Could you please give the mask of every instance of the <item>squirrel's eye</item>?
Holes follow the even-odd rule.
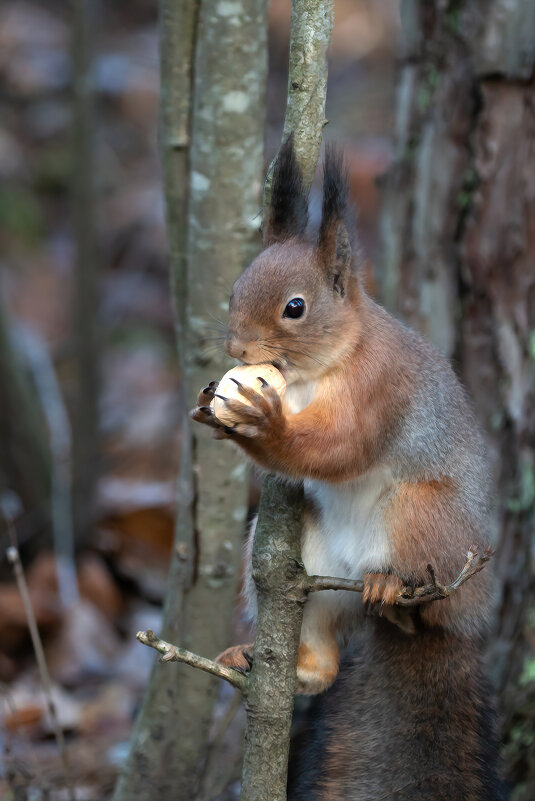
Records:
[[[291,318],[296,319],[302,316],[305,310],[305,302],[303,298],[297,297],[290,300],[287,304],[285,308],[283,313],[283,317]]]

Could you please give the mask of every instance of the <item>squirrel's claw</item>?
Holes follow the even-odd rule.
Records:
[[[219,425],[212,410],[209,406],[204,405],[200,405],[191,410],[190,415],[192,419],[200,423],[215,427]]]
[[[231,429],[221,423],[214,414],[210,406],[201,405],[193,409],[190,413],[191,418],[197,422],[208,426],[213,429],[213,437],[219,439],[225,439],[232,435],[234,429]]]
[[[263,412],[260,410],[236,400],[232,399],[226,399],[225,406],[240,423],[249,424],[256,424],[261,423],[265,416]]]
[[[249,439],[265,437],[272,426],[280,430],[277,422],[283,415],[282,405],[280,397],[276,390],[261,377],[257,377],[261,384],[261,391],[259,392],[233,379],[240,393],[250,404],[243,403],[235,399],[226,399],[226,406],[233,414],[238,421],[233,430],[234,434]]]
[[[263,395],[252,388],[243,384],[235,379],[232,379],[237,386],[240,394],[262,413],[265,415],[269,415],[271,411],[270,405]],[[264,383],[267,387],[267,382],[261,379]],[[264,388],[262,384],[262,389]]]
[[[369,573],[364,575],[363,603],[368,604],[372,604],[390,605],[394,604],[397,596],[403,586],[401,580],[396,576],[391,574],[375,573]]]
[[[280,422],[283,417],[282,404],[279,394],[264,379],[259,377],[262,391],[258,392],[235,379],[232,379],[238,388],[240,395],[250,403],[245,403],[235,398],[227,398],[217,393],[218,383],[214,381],[202,389],[198,396],[198,405],[191,413],[192,419],[213,428],[213,438],[220,439],[242,437],[246,439],[253,439],[271,436],[271,430],[276,430],[278,437],[280,432]],[[214,413],[211,403],[214,397],[219,398],[236,421],[234,425],[230,427],[221,422]]]
[[[217,419],[210,404],[214,397],[222,397],[217,395],[218,381],[211,381],[208,385],[201,390],[197,399],[197,406],[189,413],[192,419],[213,429],[213,437],[217,439],[227,439],[234,433],[234,429],[227,427]]]
[[[197,406],[200,407],[208,406],[214,397],[219,383],[218,381],[211,381],[208,385],[202,389],[198,396],[197,401]]]

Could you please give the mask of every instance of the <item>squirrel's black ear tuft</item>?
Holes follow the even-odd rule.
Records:
[[[304,234],[308,220],[308,196],[304,189],[301,171],[296,158],[292,133],[280,148],[274,168],[272,182],[271,199],[266,221],[264,227],[264,246],[284,241],[292,237]]]
[[[333,285],[336,291],[343,296],[348,273],[351,269],[352,255],[351,240],[348,229],[347,222],[350,208],[349,197],[349,174],[344,164],[342,153],[333,146],[328,144],[325,152],[323,190],[322,218],[319,230],[318,247],[326,270],[333,281]]]

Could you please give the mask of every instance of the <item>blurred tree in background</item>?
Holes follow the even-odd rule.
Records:
[[[489,644],[491,673],[500,696],[506,742],[507,769],[518,801],[535,798],[535,688],[535,582],[533,577],[535,473],[535,7],[530,2],[406,2],[402,3],[402,64],[397,91],[395,159],[385,180],[381,224],[382,243],[381,282],[385,305],[422,332],[452,360],[474,402],[479,417],[487,432],[497,493],[495,497],[496,543],[495,567],[498,581],[497,618]]]

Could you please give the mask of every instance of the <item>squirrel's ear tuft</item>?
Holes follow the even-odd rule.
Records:
[[[325,152],[323,190],[322,218],[319,230],[318,247],[321,259],[329,275],[332,279],[334,288],[343,298],[347,278],[351,269],[352,257],[351,241],[346,221],[349,215],[349,174],[344,164],[341,152],[332,145],[328,145]]]
[[[302,175],[296,157],[293,142],[293,134],[281,145],[274,167],[272,182],[271,199],[266,221],[265,221],[263,238],[265,247],[278,242],[282,242],[292,237],[304,234],[308,220],[308,198],[303,185]]]

